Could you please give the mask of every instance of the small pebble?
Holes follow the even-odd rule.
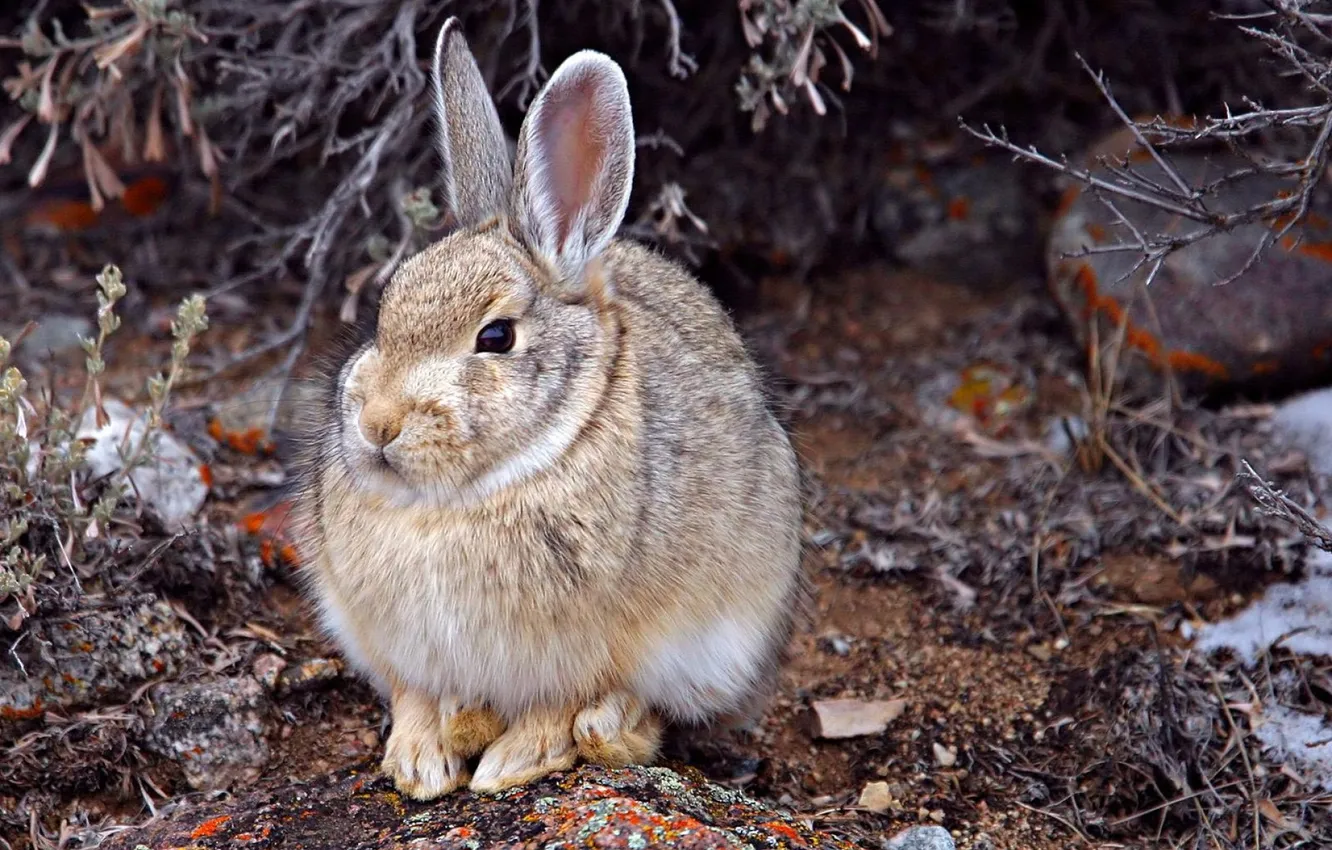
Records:
[[[933,753],[937,763],[944,768],[950,768],[956,764],[957,756],[957,752],[955,747],[945,747],[936,742],[933,745]]]
[[[313,658],[293,667],[288,667],[282,670],[278,679],[278,692],[284,694],[306,692],[327,684],[335,680],[341,675],[342,667],[341,663],[335,659],[323,658]]]
[[[884,843],[885,850],[956,850],[956,845],[949,831],[939,826],[924,826],[907,829]]]
[[[855,699],[816,700],[812,705],[815,716],[815,737],[829,739],[857,737],[878,734],[884,731],[890,723],[902,715],[907,705],[906,700],[867,701]]]
[[[266,653],[257,657],[254,662],[252,668],[255,678],[270,691],[276,689],[280,675],[287,666],[287,661],[274,653]]]
[[[893,805],[894,799],[887,782],[881,781],[867,783],[861,791],[858,802],[858,807],[877,813],[885,812]]]
[[[829,653],[842,657],[849,655],[851,648],[851,642],[846,636],[838,634],[830,634],[823,636],[820,640],[820,648]]]

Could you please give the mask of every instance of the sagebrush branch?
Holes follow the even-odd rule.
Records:
[[[1263,515],[1284,520],[1292,524],[1322,550],[1332,552],[1332,533],[1314,516],[1307,509],[1295,502],[1256,473],[1247,461],[1241,461],[1241,468],[1236,477],[1245,482],[1245,487]]]

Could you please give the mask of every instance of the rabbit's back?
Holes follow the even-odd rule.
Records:
[[[644,568],[656,585],[673,575],[693,586],[674,597],[682,602],[676,610],[664,602],[655,643],[645,650],[636,678],[640,694],[656,704],[672,704],[676,714],[686,714],[686,703],[706,699],[681,683],[697,682],[698,688],[743,688],[741,680],[767,675],[790,632],[792,607],[803,588],[800,560],[801,504],[796,456],[787,436],[766,402],[760,374],[728,316],[712,294],[675,264],[638,244],[617,241],[606,254],[627,327],[641,402],[639,439],[640,514],[636,529]]]

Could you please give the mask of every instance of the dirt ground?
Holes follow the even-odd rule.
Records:
[[[1220,729],[1196,740],[1176,740],[1170,724],[1135,720],[1193,705],[1182,670],[1191,669],[1180,627],[1232,612],[1269,583],[1299,574],[1302,549],[1255,522],[1241,495],[1215,481],[1230,479],[1223,460],[1263,452],[1262,412],[1248,408],[1143,435],[1129,424],[1125,444],[1161,453],[1163,498],[1174,502],[1205,493],[1191,531],[1171,528],[1154,500],[1111,466],[1086,472],[1054,446],[1049,423],[1085,413],[1080,363],[1049,300],[1032,280],[969,288],[874,264],[819,284],[767,279],[739,321],[769,371],[810,478],[807,567],[818,590],[812,621],[799,635],[774,702],[756,733],[673,741],[670,756],[694,763],[715,779],[804,812],[817,826],[873,841],[913,824],[943,824],[963,849],[1196,846],[1209,834],[1239,838],[1258,819],[1270,839],[1281,818],[1313,838],[1327,825],[1313,798],[1291,783],[1237,801],[1219,792],[1204,813],[1171,769],[1176,760],[1220,783],[1237,766],[1232,753],[1211,766],[1197,754],[1247,747],[1237,729]],[[231,534],[245,558],[266,564],[259,594],[183,597],[201,629],[227,648],[225,669],[242,672],[261,654],[279,651],[294,662],[337,656],[315,631],[280,543],[263,542],[283,521],[263,483],[281,480],[280,462],[234,440],[211,458],[210,527],[262,532]],[[346,676],[284,697],[263,783],[309,778],[379,756],[386,718],[368,689]],[[147,807],[188,792],[176,764],[148,758],[135,771],[146,781],[67,797],[45,816],[75,813],[103,829],[147,816]],[[902,698],[908,707],[883,735],[828,742],[812,737],[810,703],[829,697]],[[176,428],[183,432],[205,412],[243,422],[258,403],[236,401],[239,385],[211,384],[182,392]],[[206,343],[239,351],[256,331],[215,323]],[[112,363],[140,363],[166,341],[129,338]],[[891,799],[881,813],[858,806],[862,787],[886,781]],[[1185,431],[1227,448],[1214,452],[1160,447]],[[1249,548],[1199,545],[1230,528],[1255,537]],[[142,374],[126,366],[106,378],[112,391],[142,385]],[[329,315],[311,341],[315,357],[334,333]],[[1225,689],[1233,670],[1223,662],[1208,674]],[[1148,693],[1171,676],[1185,689]],[[28,846],[28,834],[4,836],[13,848]],[[1264,799],[1279,819],[1257,817]],[[1308,474],[1297,462],[1291,480]]]

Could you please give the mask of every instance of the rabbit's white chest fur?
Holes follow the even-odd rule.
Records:
[[[696,605],[685,613],[631,597],[599,579],[595,590],[553,565],[541,539],[495,527],[443,526],[408,535],[399,523],[377,523],[355,510],[330,526],[325,570],[316,586],[325,625],[338,636],[352,662],[375,676],[389,675],[420,690],[469,703],[484,703],[506,716],[515,717],[534,704],[593,698],[611,688],[626,688],[657,709],[676,718],[698,720],[737,709],[767,661],[770,637],[764,623],[772,618],[765,604],[734,606],[723,612]]]

